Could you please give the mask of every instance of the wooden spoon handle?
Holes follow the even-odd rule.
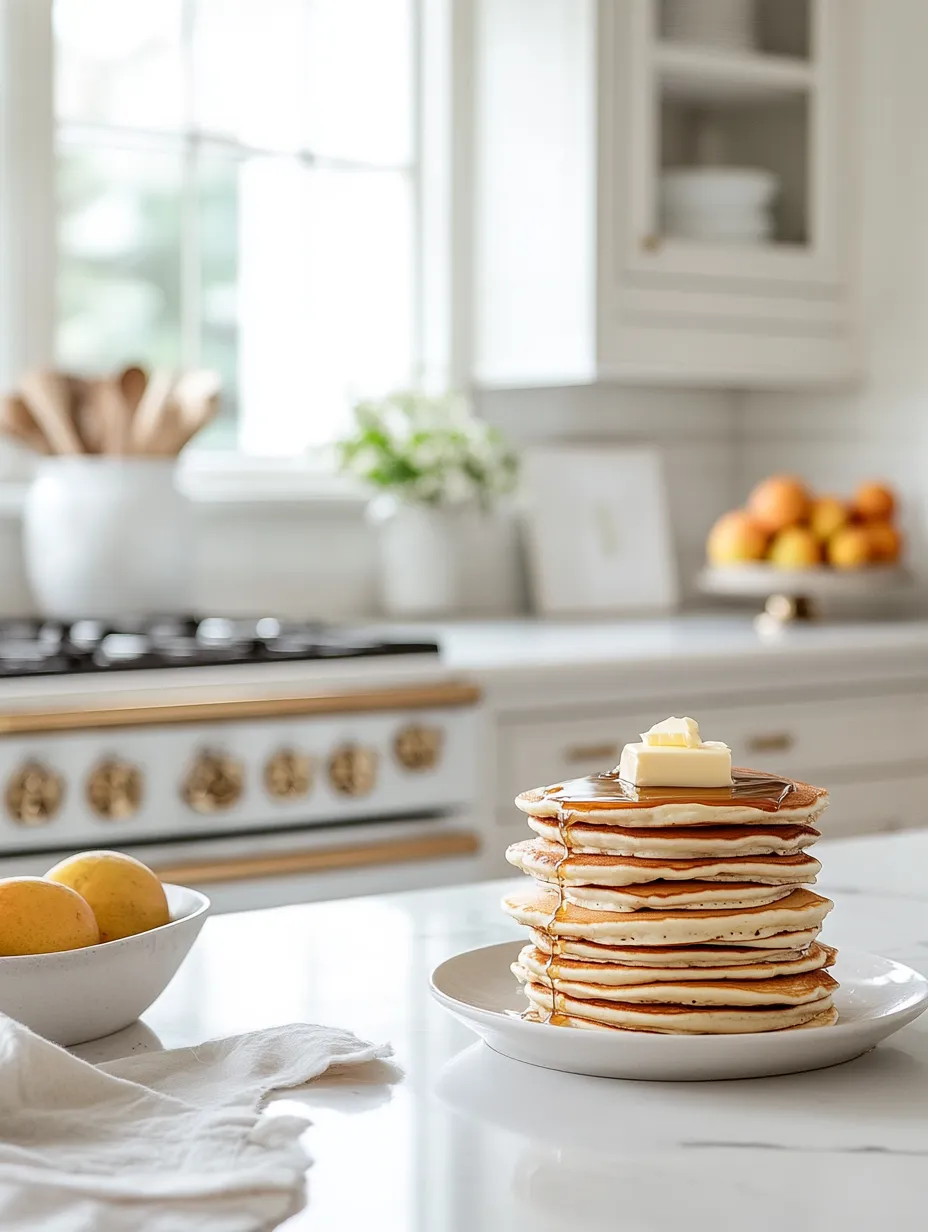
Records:
[[[52,451],[50,444],[39,426],[34,419],[24,399],[18,395],[14,394],[5,397],[0,404],[0,432],[41,454],[48,454]]]
[[[159,435],[159,423],[174,383],[173,373],[164,369],[156,369],[151,374],[132,419],[130,435],[132,451],[138,453],[146,453],[153,452],[152,444]]]
[[[80,439],[70,417],[68,390],[58,375],[47,371],[37,370],[25,373],[20,383],[21,392],[35,421],[39,424],[53,451],[62,454],[82,454],[84,450]]]
[[[110,456],[125,456],[130,450],[130,439],[132,415],[120,388],[115,380],[103,379],[94,383],[91,398],[100,428],[102,441],[102,452]]]
[[[124,368],[117,378],[119,387],[131,414],[135,414],[144,395],[148,379],[144,369],[137,365],[131,365]]]

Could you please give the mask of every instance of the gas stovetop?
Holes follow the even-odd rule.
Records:
[[[33,620],[0,620],[0,678],[64,675],[175,667],[247,664],[266,662],[326,660],[416,654],[438,654],[436,642],[388,639],[311,623],[287,622],[268,617],[252,620],[182,617],[161,617],[131,624],[118,624],[85,619],[71,623]]]

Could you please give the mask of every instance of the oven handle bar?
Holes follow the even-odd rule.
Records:
[[[194,862],[153,866],[162,881],[180,884],[204,885],[280,876],[337,871],[477,854],[481,845],[479,834],[472,831],[449,831],[443,833],[382,842],[288,853],[234,857]]]
[[[318,715],[468,706],[480,701],[480,690],[472,684],[452,681],[439,683],[359,691],[319,692],[303,696],[251,697],[247,696],[124,705],[112,704],[0,713],[0,735],[211,722]]]

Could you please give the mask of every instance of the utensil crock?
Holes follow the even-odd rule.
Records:
[[[175,459],[68,456],[42,460],[25,502],[23,525],[26,571],[38,609],[45,616],[62,619],[92,618],[125,619],[161,612],[182,612],[190,609],[193,522],[190,502],[175,487]]]

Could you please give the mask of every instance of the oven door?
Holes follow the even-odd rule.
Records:
[[[304,828],[162,843],[121,844],[120,848],[155,869],[163,881],[199,888],[210,897],[215,912],[237,911],[327,899],[391,892],[481,879],[480,835],[471,815],[462,812],[373,823]],[[40,875],[73,849],[2,858],[2,875]]]

